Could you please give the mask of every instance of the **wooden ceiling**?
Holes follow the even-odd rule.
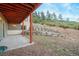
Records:
[[[6,19],[9,24],[18,24],[22,22],[25,18],[29,16],[30,12],[31,13],[42,4],[38,3],[0,3],[0,11]]]

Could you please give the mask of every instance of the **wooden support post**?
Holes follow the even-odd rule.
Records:
[[[24,37],[24,20],[22,23],[22,34]]]
[[[32,43],[32,14],[30,14],[30,43]]]

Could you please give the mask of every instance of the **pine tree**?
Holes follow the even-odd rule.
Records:
[[[38,16],[38,14],[35,10],[35,16]]]
[[[57,17],[55,13],[52,14],[53,20],[57,20]]]
[[[47,20],[51,20],[51,15],[49,11],[47,11],[46,17],[47,15]]]
[[[59,14],[59,18],[58,16],[59,20],[63,20],[63,18],[61,14]]]
[[[41,12],[41,19],[44,20],[45,20],[45,17],[44,12]]]
[[[38,18],[40,18],[40,12],[38,12]]]
[[[67,18],[66,17],[66,21],[69,21],[71,19]]]

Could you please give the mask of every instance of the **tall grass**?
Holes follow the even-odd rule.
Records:
[[[71,21],[58,20],[45,20],[33,19],[33,22],[36,23],[44,24],[50,26],[54,26],[58,27],[67,28],[75,29],[79,30],[79,22]]]

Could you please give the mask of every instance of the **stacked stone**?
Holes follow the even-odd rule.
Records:
[[[45,25],[37,24],[33,24],[34,32],[36,34],[40,35],[53,36],[58,36],[59,34],[59,33],[55,31],[50,27]]]

